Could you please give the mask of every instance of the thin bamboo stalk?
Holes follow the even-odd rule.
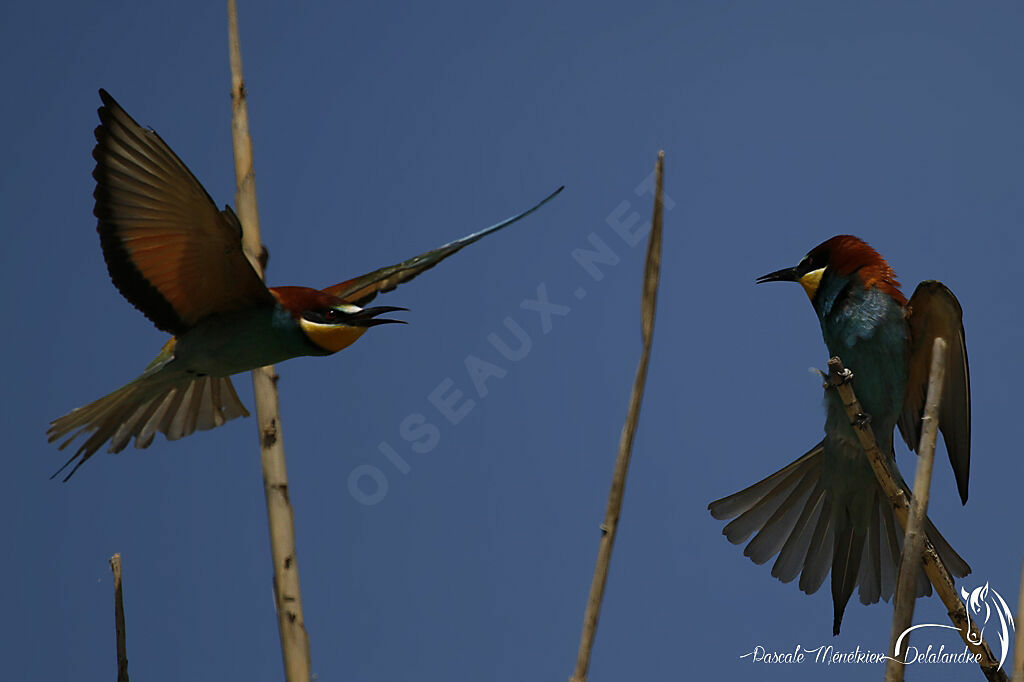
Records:
[[[633,442],[644,391],[652,339],[660,270],[663,217],[663,178],[664,152],[659,152],[655,170],[655,199],[646,259],[642,301],[642,341],[643,347],[632,390],[625,424],[622,431],[604,521],[601,527],[602,535],[584,620],[575,669],[569,682],[586,682],[592,649],[621,509]]]
[[[309,682],[311,669],[311,661],[308,637],[304,622],[295,545],[294,516],[289,497],[286,466],[281,433],[279,403],[274,367],[268,366],[252,371],[273,566],[273,584],[286,680],[290,682]],[[245,85],[242,74],[242,62],[235,0],[228,0],[229,39],[231,68],[232,126],[236,179],[236,203],[239,219],[243,227],[243,245],[250,261],[262,278],[265,258],[259,230],[251,140],[249,133]]]
[[[945,376],[946,340],[937,337],[934,342],[918,455],[911,507],[907,524],[894,604],[894,612],[889,649],[894,652],[898,638],[911,626],[913,618],[917,578],[924,546],[925,534],[924,526],[929,498],[938,430],[942,388]],[[905,665],[893,657],[887,661],[885,677],[886,682],[903,682]]]

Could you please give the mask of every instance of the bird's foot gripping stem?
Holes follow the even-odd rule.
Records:
[[[854,376],[853,372],[844,366],[839,357],[833,357],[828,361],[829,373],[826,386],[834,388],[838,391],[848,412],[857,414],[852,423],[857,429],[865,429],[871,424],[871,415],[862,411],[859,403],[853,393],[851,385]]]
[[[834,356],[828,362],[828,367],[830,372],[828,376],[829,383],[834,386],[846,384],[851,382],[854,376],[852,371],[844,366],[839,358]]]

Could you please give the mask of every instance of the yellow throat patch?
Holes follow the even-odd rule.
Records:
[[[821,279],[826,268],[823,267],[818,269],[808,272],[797,280],[804,289],[808,296],[812,301],[819,287]]]
[[[300,318],[299,322],[302,330],[309,339],[317,346],[330,353],[338,352],[355,342],[368,328],[343,325],[333,325],[321,324]]]

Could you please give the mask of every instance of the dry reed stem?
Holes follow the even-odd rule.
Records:
[[[1015,682],[1024,682],[1024,563],[1022,563],[1021,578],[1016,621],[1015,650],[1015,657],[1012,678]]]
[[[663,217],[663,178],[664,152],[659,152],[655,170],[655,198],[646,258],[642,302],[642,351],[632,390],[625,424],[622,431],[604,521],[601,527],[602,536],[585,614],[576,665],[569,682],[586,682],[587,674],[620,513],[632,447],[644,391],[652,339],[660,270]]]
[[[294,517],[289,497],[286,466],[281,434],[279,404],[274,368],[270,366],[252,370],[273,567],[273,584],[286,680],[290,682],[306,682],[310,679],[311,663],[308,637],[304,623],[295,546]],[[258,222],[251,139],[249,134],[245,86],[242,74],[242,63],[235,0],[228,0],[229,38],[231,72],[232,128],[236,178],[236,204],[243,229],[243,244],[248,258],[262,278],[265,259]]]
[[[838,390],[855,431],[879,483],[887,497],[897,519],[901,526],[907,528],[909,506],[907,493],[895,483],[886,458],[878,448],[869,425],[862,419],[863,411],[852,389],[851,380],[855,378],[852,372],[846,370],[838,356],[829,360],[829,383]],[[952,578],[939,558],[930,542],[925,538],[922,560],[926,574],[946,607],[951,620],[971,652],[979,656],[979,665],[987,679],[994,682],[1009,682],[1005,672],[999,669],[999,665],[985,641],[975,644],[968,639],[968,615],[956,592]]]
[[[126,629],[123,602],[121,557],[119,553],[115,553],[109,560],[114,580],[114,596],[117,664],[117,682],[129,682],[128,667],[126,648]]]
[[[915,602],[916,583],[925,539],[924,526],[929,498],[939,423],[939,412],[945,375],[946,341],[937,337],[933,344],[932,357],[921,434],[918,449],[918,460],[910,512],[905,534],[903,550],[894,600],[894,611],[889,649],[894,652],[898,639],[912,624]],[[903,682],[905,665],[894,658],[887,660],[885,676],[886,682]]]

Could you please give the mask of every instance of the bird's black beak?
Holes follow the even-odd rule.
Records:
[[[366,308],[347,317],[346,322],[352,326],[364,327],[368,328],[374,326],[391,323],[400,323],[405,324],[405,321],[392,319],[380,319],[375,316],[387,313],[399,311],[408,311],[408,309],[402,307],[386,306],[378,306],[376,307]]]
[[[767,274],[757,278],[756,282],[757,284],[776,281],[796,281],[800,278],[796,267],[789,267]]]

